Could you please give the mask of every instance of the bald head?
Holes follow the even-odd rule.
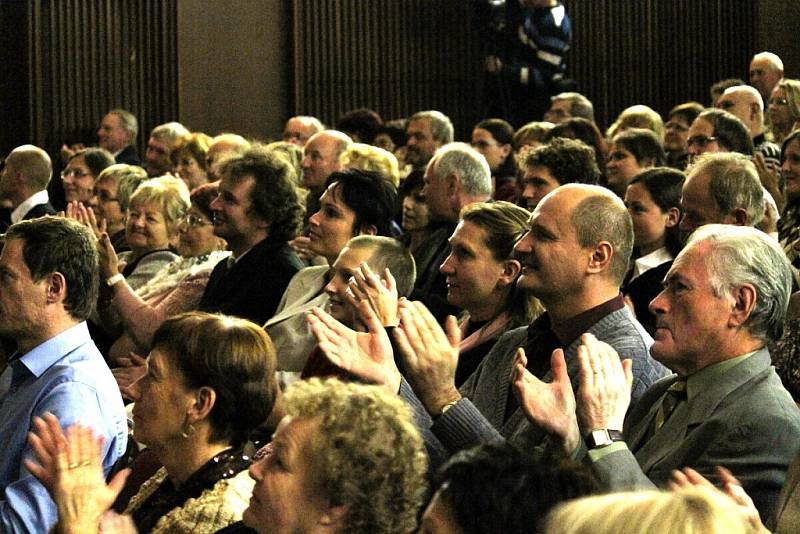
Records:
[[[727,88],[717,101],[716,106],[732,114],[741,120],[745,125],[750,133],[751,137],[755,137],[763,132],[764,128],[763,121],[764,101],[756,88],[746,85],[740,85]]]
[[[335,130],[326,130],[315,134],[309,139],[304,148],[303,158],[301,165],[303,173],[302,184],[311,191],[318,194],[324,190],[326,180],[331,173],[338,171],[342,168],[340,157],[345,150],[353,143],[352,139],[345,133]]]
[[[47,188],[52,174],[52,166],[50,157],[44,150],[33,145],[22,145],[11,152],[6,159],[5,166],[0,182],[0,197],[11,201],[14,207],[35,193]]]
[[[761,95],[763,100],[767,101],[773,89],[778,82],[784,76],[784,68],[782,60],[775,54],[770,52],[762,52],[755,55],[751,60],[749,72],[749,78],[750,84],[758,90]]]
[[[324,130],[324,125],[316,117],[310,116],[296,116],[289,119],[286,123],[282,136],[283,140],[294,144],[303,147],[314,134]]]

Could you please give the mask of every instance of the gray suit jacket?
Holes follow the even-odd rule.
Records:
[[[658,382],[628,411],[624,431],[628,449],[612,452],[592,462],[600,478],[611,490],[620,491],[666,484],[670,479],[672,470],[688,466],[715,481],[715,465],[726,466],[739,479],[764,518],[772,516],[788,467],[800,448],[800,412],[770,364],[770,357],[767,349],[762,349],[725,373],[720,380],[711,383],[687,403],[678,407],[662,428],[649,438],[648,434],[666,390],[677,378],[674,374]]]
[[[311,351],[316,345],[316,339],[311,331],[306,319],[308,312],[314,307],[325,307],[329,299],[328,295],[322,290],[326,283],[326,276],[329,266],[311,266],[300,270],[290,281],[283,295],[276,312],[264,325],[276,349],[278,371],[301,372]]]

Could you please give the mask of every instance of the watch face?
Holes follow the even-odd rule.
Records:
[[[613,442],[608,434],[607,430],[603,429],[592,431],[590,435],[593,443],[589,444],[593,447],[605,446]]]

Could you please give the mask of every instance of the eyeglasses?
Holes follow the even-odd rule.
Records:
[[[119,202],[119,201],[116,197],[112,197],[107,194],[107,193],[102,192],[100,193],[96,193],[99,202],[107,203],[114,202]]]
[[[189,213],[181,220],[181,224],[184,224],[190,227],[198,227],[205,226],[213,224],[203,217]]]
[[[768,102],[768,104],[773,105],[771,104],[777,105],[784,106],[788,105],[788,100],[785,98],[770,98]]]
[[[701,149],[703,149],[710,143],[715,142],[719,139],[716,137],[712,137],[701,135],[690,137],[687,141],[687,145],[690,147],[696,146]]]
[[[70,177],[80,178],[84,176],[89,176],[92,174],[89,172],[87,172],[80,169],[71,168],[67,168],[61,172],[61,177],[62,179]]]

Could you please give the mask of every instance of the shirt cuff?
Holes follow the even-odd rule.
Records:
[[[605,447],[594,449],[588,451],[588,455],[591,462],[596,462],[608,455],[612,453],[628,449],[627,444],[623,441],[617,441]]]

